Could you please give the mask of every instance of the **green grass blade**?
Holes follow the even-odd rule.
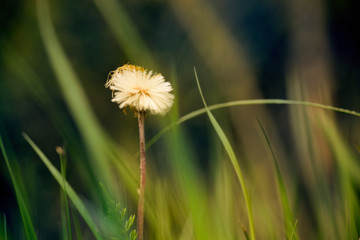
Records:
[[[60,186],[60,211],[61,225],[61,229],[62,239],[64,240],[68,240],[68,230],[66,217],[66,213],[64,199],[64,193],[62,188]]]
[[[64,190],[66,186],[68,196],[71,200],[76,208],[83,218],[93,233],[97,240],[98,239],[104,239],[102,236],[95,223],[92,219],[84,204],[73,189],[66,180],[63,183],[63,178],[61,174],[53,165],[49,160],[44,154],[30,138],[24,133],[23,135],[25,139],[30,145],[40,158],[45,165],[56,180],[60,186],[61,186]]]
[[[7,240],[7,227],[6,216],[4,213],[4,239]]]
[[[346,228],[346,239],[352,239],[358,237],[360,217],[359,218],[360,208],[359,203],[360,199],[357,193],[357,189],[360,185],[360,165],[358,159],[351,150],[344,139],[339,132],[333,120],[327,117],[319,118],[320,124],[328,142],[335,156],[336,163],[339,170],[339,176],[341,184],[342,201],[344,215],[345,217],[341,224]]]
[[[145,66],[149,68],[154,68],[155,61],[154,61],[148,48],[145,43],[142,39],[139,33],[136,29],[136,27],[131,20],[126,11],[121,5],[120,1],[112,0],[94,0],[94,1],[117,40],[122,49],[130,60],[135,62],[140,65]]]
[[[288,100],[282,99],[252,99],[250,100],[241,100],[225,102],[226,103],[215,104],[207,107],[209,111],[225,108],[232,107],[240,106],[259,105],[270,105],[274,104],[281,105],[292,105],[312,107],[318,108],[331,111],[348,114],[353,116],[360,117],[360,113],[355,111],[350,110],[317,103],[310,102],[304,101]],[[189,113],[181,117],[175,122],[171,123],[171,124],[160,131],[160,132],[147,142],[147,149],[153,144],[167,132],[174,127],[187,121],[191,119],[199,116],[207,112],[207,108],[202,108]]]
[[[298,222],[298,218],[295,222],[294,226],[292,226],[292,234],[291,232],[290,240],[293,240],[296,236],[296,229]]]
[[[195,157],[187,139],[183,131],[179,128],[175,128],[171,136],[167,138],[167,149],[172,152],[171,157],[172,161],[172,165],[176,179],[179,183],[179,190],[184,193],[184,201],[183,203],[188,211],[189,216],[191,216],[192,232],[195,239],[208,239],[210,240],[214,238],[213,231],[209,226],[209,221],[207,212],[210,211],[206,197],[205,185],[197,167],[193,164]]]
[[[46,89],[40,78],[25,59],[14,49],[11,46],[7,45],[6,63],[13,72],[15,74],[22,80],[29,92],[39,105],[50,118],[53,123],[58,130],[65,142],[67,142],[69,147],[69,151],[77,153],[78,157],[85,158],[81,155],[79,155],[79,149],[82,147],[80,142],[81,140],[79,136],[75,133],[71,123],[59,110],[58,106],[54,102],[51,97],[51,92]],[[131,166],[132,158],[124,149],[119,149],[108,137],[103,141],[98,141],[105,143],[106,151],[107,156],[116,166],[122,179],[130,190],[135,189],[132,195],[136,199],[138,197],[136,190],[137,175],[134,170],[139,166]],[[95,177],[95,172],[98,172],[98,169],[93,167],[89,164],[85,163],[86,164],[80,163],[87,168],[87,171],[91,177],[93,184],[97,186],[98,181]],[[98,188],[96,195],[99,195],[103,192]],[[87,142],[88,146],[96,144],[91,144],[92,140]],[[95,128],[89,126],[92,131]],[[18,71],[19,67],[23,71]]]
[[[66,215],[67,228],[69,236],[69,239],[72,240],[71,226],[70,215],[69,211],[67,191],[65,182],[66,168],[66,162],[65,153],[63,149],[59,149],[58,152],[60,159],[61,173],[64,187],[62,188],[64,193],[64,199]]]
[[[47,0],[37,0],[37,5],[38,23],[40,28],[40,32],[51,64],[55,73],[63,95],[73,117],[79,129],[90,152],[93,168],[97,170],[98,176],[96,176],[108,185],[112,185],[110,179],[111,173],[110,168],[106,160],[105,147],[104,134],[87,100],[86,95],[72,67],[70,62],[63,49],[55,33],[50,16],[49,9],[49,4]]]
[[[77,240],[82,240],[82,231],[81,229],[78,215],[76,211],[72,211],[72,217],[74,224],[75,231],[75,235]]]
[[[33,225],[30,216],[29,212],[27,208],[16,179],[15,175],[14,175],[9,161],[6,152],[1,135],[0,136],[0,144],[1,150],[3,155],[9,172],[12,180],[15,192],[19,207],[26,234],[26,238],[30,240],[34,240],[37,239]]]
[[[272,157],[275,168],[277,184],[278,192],[279,197],[281,202],[280,202],[283,209],[284,220],[285,222],[285,227],[287,235],[287,239],[298,239],[297,236],[296,231],[294,234],[294,228],[292,225],[293,221],[294,222],[292,213],[288,199],[284,180],[282,176],[278,162],[267,133],[266,133],[265,129],[260,121],[261,120],[258,120],[258,124],[264,137],[266,143],[268,147]]]
[[[207,113],[210,120],[224,147],[229,157],[237,176],[242,189],[246,204],[248,216],[250,232],[250,239],[255,240],[255,231],[251,204],[248,192],[242,172],[237,159],[231,145],[222,129],[213,115],[210,110],[207,106],[206,102],[202,93],[196,70],[194,71],[197,84],[206,112]]]

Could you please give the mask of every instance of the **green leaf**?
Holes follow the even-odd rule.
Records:
[[[141,37],[139,32],[137,31],[136,26],[131,20],[128,14],[122,5],[120,1],[112,0],[93,0],[103,16],[110,29],[113,33],[122,49],[127,56],[132,61],[136,62],[140,65],[150,67],[148,68],[153,68],[155,62],[146,44]]]
[[[130,234],[129,235],[129,239],[132,240],[136,240],[137,238],[137,234],[136,230],[132,230]]]
[[[10,174],[11,178],[15,191],[16,196],[20,211],[25,230],[26,236],[26,238],[30,240],[37,239],[30,215],[25,203],[15,176],[12,169],[8,158],[6,152],[1,135],[0,136],[0,144],[1,150],[5,160],[8,170]]]
[[[4,213],[4,239],[7,240],[7,227],[6,216]]]
[[[135,219],[135,215],[131,215],[133,216],[129,216],[131,217],[126,221],[125,226],[125,231],[127,232],[133,224]]]
[[[292,224],[294,222],[292,213],[288,199],[288,198],[285,185],[276,156],[273,149],[269,138],[265,130],[265,129],[261,123],[258,119],[258,123],[270,152],[272,157],[275,169],[277,182],[278,195],[279,195],[281,205],[283,209],[284,220],[285,222],[285,227],[287,235],[287,239],[298,239],[295,229]]]
[[[237,176],[242,189],[246,204],[247,210],[250,229],[250,235],[252,240],[255,240],[255,234],[253,216],[251,204],[250,200],[243,175],[237,159],[229,141],[228,140],[224,132],[211,112],[207,105],[202,92],[196,71],[194,67],[195,76],[199,91],[200,94],[207,114],[218,136],[223,144],[224,147],[229,157]]]
[[[29,137],[29,136],[24,133],[23,134],[23,135],[25,139],[30,145],[37,154],[48,169],[60,186],[64,189],[66,188],[67,195],[72,202],[91,230],[96,238],[97,240],[104,239],[102,235],[95,224],[90,215],[83,202],[82,201],[73,189],[66,180],[64,182],[64,180],[61,173],[57,170],[45,155]]]
[[[304,106],[318,108],[331,111],[348,114],[353,116],[360,117],[360,113],[355,111],[350,110],[317,103],[310,102],[304,101],[288,100],[284,99],[252,99],[250,100],[241,100],[231,101],[223,103],[211,105],[206,108],[199,109],[189,113],[179,118],[179,119],[163,129],[157,134],[147,142],[146,147],[148,148],[152,145],[167,132],[172,129],[176,126],[201,115],[207,113],[207,109],[210,111],[219,109],[239,106],[262,105],[287,105]]]

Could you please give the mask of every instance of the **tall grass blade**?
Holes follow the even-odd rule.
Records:
[[[63,49],[55,33],[50,16],[48,2],[47,0],[37,0],[37,7],[38,23],[40,28],[40,32],[51,64],[54,70],[62,92],[72,115],[87,145],[88,149],[91,153],[93,168],[97,170],[98,178],[104,180],[105,183],[110,185],[111,183],[110,179],[111,173],[109,169],[108,162],[103,161],[107,159],[104,151],[105,137],[92,111],[89,103],[77,77],[75,72],[72,67],[70,62]]]
[[[68,240],[68,230],[67,226],[66,213],[64,199],[64,195],[63,190],[60,186],[60,211],[61,225],[61,229],[62,239],[64,240]]]
[[[237,159],[233,150],[225,134],[215,118],[212,114],[209,108],[208,108],[202,92],[196,71],[196,69],[194,69],[196,81],[198,86],[199,92],[201,96],[207,114],[210,120],[224,147],[228,155],[233,166],[237,176],[242,189],[246,204],[248,216],[251,240],[255,240],[255,231],[253,217],[252,209],[250,200],[243,175]]]
[[[75,235],[77,240],[82,240],[82,231],[81,229],[78,215],[76,211],[72,211],[71,214],[72,212],[72,218],[74,223]]]
[[[290,240],[294,240],[296,236],[297,239],[296,230],[296,229],[298,222],[298,218],[295,222],[295,223],[292,227],[292,232],[290,238]]]
[[[49,117],[57,129],[59,133],[67,144],[70,151],[82,160],[87,160],[80,152],[81,147],[82,148],[79,137],[74,131],[72,125],[69,121],[58,109],[59,109],[51,97],[51,92],[46,89],[40,78],[23,57],[17,53],[15,49],[7,45],[6,63],[13,72],[15,74],[23,81],[34,99],[36,100],[39,105]],[[134,169],[137,169],[137,164],[132,164],[134,158],[127,153],[124,149],[120,149],[118,145],[117,147],[109,138],[105,138],[106,141],[99,141],[99,144],[103,142],[106,148],[108,158],[115,164],[120,176],[125,184],[131,192],[134,199],[138,197],[136,190],[137,175]],[[93,184],[97,186],[98,181],[93,172],[98,172],[98,168],[90,167],[92,165],[80,163],[84,167],[91,177]],[[95,189],[97,190],[96,194],[98,195],[102,194],[101,189]],[[19,67],[23,71],[18,71]],[[101,144],[97,147],[101,148]],[[103,164],[107,164],[104,161]]]
[[[1,150],[7,166],[8,170],[10,174],[11,178],[14,188],[21,215],[25,230],[27,240],[33,240],[37,239],[33,225],[30,216],[29,212],[27,208],[21,192],[17,182],[17,180],[14,174],[7,156],[6,152],[1,135],[0,136],[0,144]]]
[[[359,204],[360,200],[356,188],[360,186],[360,165],[358,159],[349,148],[333,122],[330,118],[324,117],[319,119],[321,127],[325,134],[326,138],[330,145],[335,155],[335,158],[339,171],[341,186],[342,199],[344,208],[343,210],[345,217],[341,224],[345,223],[346,233],[346,239],[353,239],[357,238],[360,231],[360,206]]]
[[[26,87],[26,89],[39,106],[45,113],[57,130],[61,137],[67,144],[69,151],[77,159],[76,164],[81,165],[86,171],[94,185],[98,182],[95,176],[96,169],[94,170],[88,162],[88,157],[83,154],[82,150],[83,148],[80,136],[71,122],[70,118],[65,116],[52,97],[53,91],[46,88],[46,85],[23,56],[18,53],[12,46],[6,44],[5,61],[4,61],[17,79],[15,80],[20,80],[22,84]],[[96,192],[94,194],[99,195],[93,187],[91,190]],[[21,69],[21,71],[17,70]]]
[[[102,236],[95,223],[92,219],[89,213],[81,199],[80,199],[76,193],[66,180],[64,182],[61,174],[38,147],[37,146],[29,137],[29,136],[24,133],[23,135],[25,139],[30,145],[48,169],[60,186],[60,187],[64,189],[66,188],[67,190],[67,194],[73,203],[75,207],[81,215],[91,230],[95,237],[99,240],[104,239]]]
[[[6,216],[4,213],[4,239],[7,240],[7,227]]]
[[[342,108],[335,107],[327,105],[316,103],[304,101],[291,100],[279,99],[253,99],[249,100],[241,100],[231,101],[223,103],[211,105],[206,108],[199,109],[189,113],[181,117],[175,122],[172,123],[168,126],[163,129],[156,135],[148,141],[146,146],[148,148],[153,144],[167,132],[176,126],[201,115],[207,113],[207,109],[210,111],[224,108],[240,106],[259,105],[263,105],[265,104],[270,105],[274,104],[278,105],[292,105],[312,107],[318,108],[331,111],[342,113],[358,117],[360,117],[360,112],[358,112]]]
[[[64,188],[63,186],[62,190],[63,188],[64,198],[65,207],[66,217],[67,227],[69,238],[71,240],[72,240],[71,225],[70,217],[70,213],[69,209],[67,191],[65,182],[66,170],[66,161],[65,154],[64,150],[59,150],[58,153],[60,158],[61,174]]]
[[[148,68],[154,68],[155,61],[153,59],[151,53],[137,30],[135,24],[131,20],[126,11],[121,4],[120,1],[112,0],[93,0],[100,11],[109,27],[114,34],[118,42],[122,49],[130,60],[138,63],[138,65],[145,66]]]
[[[191,145],[190,145],[182,128],[174,128],[170,135],[166,137],[165,146],[170,155],[171,162],[170,163],[171,169],[174,171],[175,185],[177,191],[172,194],[181,194],[180,200],[181,199],[185,200],[180,203],[178,203],[180,208],[184,208],[186,216],[192,219],[187,223],[191,225],[185,224],[183,231],[180,238],[191,235],[196,239],[214,239],[213,229],[209,227],[209,223],[208,212],[210,211],[206,197],[206,188],[198,168],[194,163],[195,159],[194,152]],[[185,232],[191,229],[191,233]]]
[[[287,235],[287,239],[298,239],[295,231],[295,234],[294,232],[294,228],[292,224],[294,222],[292,213],[288,199],[284,180],[282,176],[278,162],[267,133],[260,120],[258,118],[258,124],[264,137],[265,141],[270,152],[272,157],[275,169],[276,175],[278,193],[281,203],[282,209],[283,207],[283,212],[285,224],[285,228]]]

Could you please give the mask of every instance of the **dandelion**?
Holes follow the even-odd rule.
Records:
[[[168,112],[173,104],[174,95],[170,93],[172,91],[172,87],[170,83],[165,81],[164,77],[159,73],[153,74],[153,71],[148,71],[141,67],[128,64],[126,64],[109,73],[109,78],[105,86],[110,88],[113,92],[113,96],[112,101],[118,103],[120,108],[129,107],[137,112],[145,111],[149,110],[151,114],[156,114],[163,115]]]
[[[164,77],[158,73],[154,75],[152,71],[148,71],[141,67],[129,64],[125,64],[114,71],[110,72],[108,80],[105,85],[113,91],[113,96],[112,101],[118,103],[121,110],[122,108],[128,107],[134,110],[138,118],[140,149],[140,183],[138,209],[137,226],[138,240],[143,240],[144,208],[145,194],[146,172],[146,159],[145,142],[144,123],[146,111],[150,111],[151,114],[156,114],[163,115],[167,113],[173,105],[174,95],[171,93],[172,87],[170,83],[165,81]]]

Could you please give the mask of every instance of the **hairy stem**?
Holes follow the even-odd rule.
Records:
[[[144,217],[144,206],[145,194],[146,172],[146,156],[145,139],[144,126],[145,112],[142,111],[138,113],[138,115],[139,135],[140,147],[140,185],[139,198],[138,207],[137,226],[138,240],[143,240]]]

